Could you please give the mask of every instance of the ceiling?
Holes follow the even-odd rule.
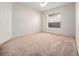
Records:
[[[72,3],[74,2],[48,2],[48,3],[45,7],[41,7],[40,4],[40,2],[25,2],[23,3],[31,7],[40,11],[44,11],[48,10],[59,7],[65,5]]]

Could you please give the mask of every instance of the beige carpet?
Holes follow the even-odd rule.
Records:
[[[0,55],[7,56],[64,56],[62,55],[67,56],[76,56],[77,54],[76,44],[74,38],[60,35],[47,33],[35,33],[37,34],[28,35],[12,39],[6,42],[0,46]]]

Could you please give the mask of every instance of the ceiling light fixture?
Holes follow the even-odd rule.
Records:
[[[46,6],[48,2],[40,2],[40,6],[43,7],[45,7]]]

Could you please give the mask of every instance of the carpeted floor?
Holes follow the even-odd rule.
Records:
[[[15,38],[8,41],[4,43],[0,46],[0,55],[5,56],[77,56],[77,50],[75,40],[74,38],[60,35],[47,33],[37,33],[35,34],[30,35],[26,36],[28,35],[24,36]]]

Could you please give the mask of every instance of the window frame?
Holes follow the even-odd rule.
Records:
[[[56,12],[58,13],[51,13],[47,15],[47,28],[50,29],[54,29],[55,27],[49,27],[49,21],[50,23],[49,19],[49,15],[61,14],[62,17],[62,14],[61,12]],[[62,18],[60,20],[56,21],[51,21],[54,22],[60,22],[60,27],[61,29],[61,22]],[[57,28],[56,28],[56,29],[57,29]],[[58,29],[59,29],[59,28],[58,28]]]

